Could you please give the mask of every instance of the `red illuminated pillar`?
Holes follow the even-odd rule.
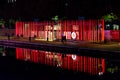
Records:
[[[21,22],[16,22],[16,26],[15,24],[16,28],[16,35],[19,34],[19,30],[18,32],[19,28],[19,23]]]
[[[91,27],[92,35],[91,33],[92,42],[94,42],[94,23],[93,25],[94,21],[95,20],[91,20]]]
[[[67,20],[65,20],[64,23],[64,31],[62,32],[64,32],[62,36],[66,36],[66,30],[67,24]]]
[[[79,23],[77,19],[76,22],[76,27],[77,31],[76,29],[77,38],[75,39],[79,40],[79,27],[78,23]]]
[[[23,21],[22,28],[21,36],[24,36],[24,29],[25,25]]]
[[[104,25],[105,27],[104,23],[105,24],[103,19],[102,22],[102,41],[104,41]]]
[[[79,40],[82,40],[82,20],[80,20],[78,24],[79,24]]]
[[[83,20],[83,30],[82,28],[83,32],[83,36],[82,34],[83,38],[82,36],[83,40],[86,40],[86,20]]]
[[[67,40],[68,38],[68,34],[67,36],[69,24],[70,21],[68,19],[66,22],[65,34]]]
[[[91,41],[91,29],[90,28],[91,22],[92,21],[88,20],[88,40]]]
[[[31,37],[31,22],[27,23],[29,24],[28,31],[28,37]]]
[[[52,39],[53,41],[55,36],[54,35],[54,25],[57,24],[52,21],[52,27],[51,25],[52,29]]]

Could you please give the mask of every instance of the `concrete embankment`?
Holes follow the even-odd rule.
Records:
[[[61,45],[50,44],[42,43],[33,42],[23,41],[19,41],[5,40],[0,40],[0,45],[7,46],[15,47],[24,48],[34,49],[39,50],[50,51],[64,53],[68,53],[82,55],[87,55],[91,56],[89,55],[95,56],[110,57],[108,58],[114,57],[118,57],[119,59],[120,55],[120,51],[105,50],[101,49],[97,49],[86,47],[88,48],[85,47],[75,46],[63,44]]]
[[[0,45],[9,46],[16,47],[27,48],[39,50],[50,51],[58,52],[65,53],[78,53],[78,47],[67,46],[63,45],[56,45],[52,44],[38,43],[30,42],[18,41],[14,41],[4,40],[0,40]]]

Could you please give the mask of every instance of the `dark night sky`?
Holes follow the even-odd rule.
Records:
[[[0,0],[0,16],[4,18],[18,18],[18,17],[26,19],[33,19],[34,17],[38,18],[49,19],[54,16],[57,15],[59,15],[61,17],[66,16],[71,19],[72,19],[76,18],[75,19],[79,16],[85,16],[85,18],[98,18],[103,15],[111,12],[118,14],[120,14],[119,7],[120,7],[119,2],[114,2],[118,0],[16,0],[16,2],[14,3],[9,3],[8,5],[7,0]]]

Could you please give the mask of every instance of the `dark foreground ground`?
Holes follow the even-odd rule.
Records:
[[[0,80],[119,80],[119,76],[120,74],[118,73],[117,73],[113,75],[109,74],[101,76],[95,75],[97,76],[92,76],[87,74],[79,73],[71,71],[69,71],[57,68],[50,67],[43,65],[27,62],[17,60],[13,58],[4,57],[0,57]]]

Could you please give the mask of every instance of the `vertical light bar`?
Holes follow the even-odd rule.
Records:
[[[63,37],[65,34],[66,22],[66,20],[64,20],[63,25],[62,32],[63,30],[62,35]]]
[[[15,28],[16,32],[15,35],[19,34],[18,28],[19,30],[18,26],[19,28],[19,23],[21,22],[16,22],[15,24],[16,30]]]
[[[21,34],[22,30],[22,24],[23,22],[20,23],[19,32],[19,36]]]
[[[93,25],[94,23],[94,42],[96,42],[96,21],[95,19]]]
[[[102,71],[104,74],[105,70],[105,59],[102,59]]]
[[[86,40],[86,20],[84,20],[83,23],[83,40]]]
[[[36,22],[36,25],[35,34],[37,38],[37,34],[38,22]]]
[[[83,41],[85,36],[84,31],[84,21],[86,20],[83,20],[82,25],[82,39]]]
[[[82,23],[81,22],[83,21],[79,20],[79,40],[82,40]]]
[[[95,29],[94,20],[92,20],[92,24],[93,36],[93,42],[95,42]]]
[[[53,41],[55,36],[54,33],[54,24],[55,24],[52,20],[52,41]],[[57,24],[58,26],[58,23]]]
[[[16,50],[16,59],[19,59],[19,51],[17,47]]]
[[[67,20],[65,20],[64,27],[64,36],[66,36],[66,32]]]
[[[29,24],[28,31],[28,37],[30,37],[30,33],[31,27],[31,23],[31,22],[27,24]]]
[[[34,34],[35,26],[34,27],[35,22],[32,22],[32,31],[31,32],[33,38]]]
[[[94,33],[95,31],[94,36],[95,34],[94,38],[96,43],[97,39],[97,20],[95,20],[94,25],[95,29],[94,27]]]
[[[18,28],[18,35],[20,35],[21,25],[22,22],[20,22]]]
[[[90,74],[92,74],[92,68],[91,70],[92,66],[92,58],[90,56]]]
[[[65,31],[66,40],[68,37],[67,36],[68,28],[69,20],[66,20],[66,24]]]
[[[94,42],[94,26],[93,22],[95,21],[91,20],[91,24],[92,22],[91,26],[92,34],[92,42]]]
[[[21,21],[18,28],[19,34],[17,35],[20,35],[21,30],[21,26],[22,22]]]
[[[43,35],[44,40],[48,39],[46,37],[45,31],[45,27],[48,23],[48,21],[44,21],[44,25],[42,27],[42,32],[44,32],[44,37]]]
[[[84,39],[88,41],[88,25],[89,21],[87,19],[86,21],[86,27],[85,25],[86,29],[86,33],[85,31],[86,35],[86,39]]]
[[[93,65],[93,71],[92,69],[94,75],[95,73],[95,58],[93,58],[93,63],[92,67]]]
[[[71,56],[67,56],[68,60],[67,63],[68,61],[67,67],[68,65],[68,70],[70,70],[72,65],[71,63],[72,61],[70,57]]]
[[[79,29],[79,24],[78,26],[79,21],[77,19],[76,22],[77,28],[76,26],[77,30],[77,40],[79,40],[79,32],[80,34]]]
[[[69,20],[66,20],[66,24],[64,25],[66,25],[65,29],[65,33],[66,39],[68,39],[67,32],[68,32]]]
[[[97,65],[98,67],[97,62],[97,58],[95,58],[95,73],[96,75],[98,71],[97,70]]]
[[[82,68],[81,63],[81,57],[83,56],[78,56],[78,71],[81,71],[81,66]]]
[[[104,26],[104,20],[102,20],[102,41],[104,41],[104,28],[105,24]]]
[[[91,43],[91,21],[89,19],[88,30],[88,39]]]
[[[37,29],[36,32],[36,36],[38,39],[38,34],[40,23],[41,22],[37,22],[37,27],[36,25]]]
[[[24,32],[25,25],[23,22],[22,29],[22,33],[21,33],[24,37],[25,33],[24,34],[25,30]]]
[[[36,36],[36,22],[33,22],[33,34],[32,32],[33,36],[33,38],[35,34]]]

